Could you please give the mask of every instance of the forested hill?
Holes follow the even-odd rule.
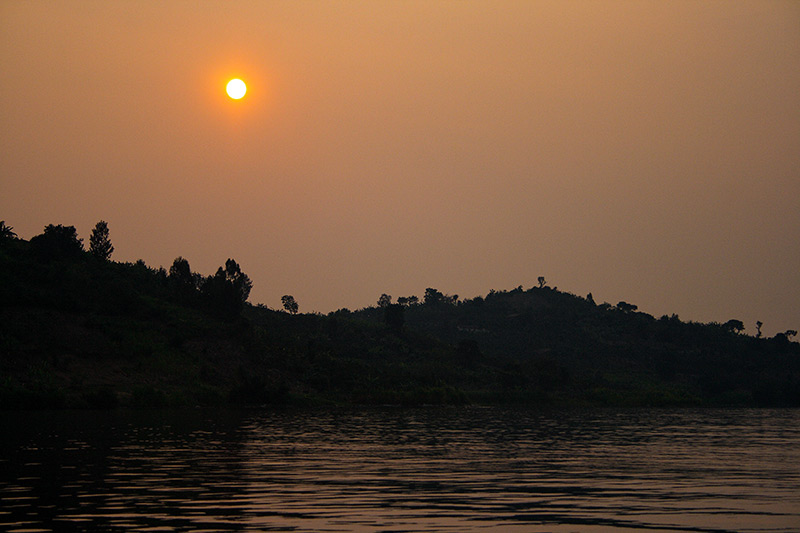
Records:
[[[800,405],[800,344],[790,341],[797,332],[789,331],[769,339],[741,334],[745,326],[738,320],[707,324],[684,322],[675,315],[657,318],[637,310],[637,306],[626,302],[595,304],[591,294],[581,297],[550,288],[541,277],[536,287],[491,292],[485,296],[461,301],[429,287],[419,303],[415,297],[399,299],[402,304],[391,304],[391,298],[383,294],[377,307],[356,312],[355,316],[391,322],[399,312],[405,328],[429,335],[453,346],[461,359],[471,365],[493,361],[503,380],[515,391],[538,390],[546,395],[567,392],[572,397],[581,397],[593,403],[644,403],[675,402],[737,404],[783,404]]]
[[[344,309],[325,315],[299,313],[297,302],[287,294],[284,312],[247,304],[252,281],[230,257],[210,276],[192,272],[188,260],[178,257],[169,269],[112,261],[113,248],[104,222],[94,228],[87,251],[73,226],[50,226],[29,241],[17,238],[10,227],[0,224],[0,408],[213,406],[233,404],[349,404],[512,403],[540,405],[800,405],[800,344],[791,341],[792,331],[768,339],[742,334],[743,325],[735,319],[722,324],[685,323],[675,316],[655,319],[623,301],[613,306],[549,288],[541,278],[536,288],[499,291],[464,301],[429,288],[421,299],[380,297],[378,305],[353,312]]]

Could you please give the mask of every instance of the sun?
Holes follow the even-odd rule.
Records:
[[[246,84],[242,80],[237,78],[238,79],[232,79],[228,82],[226,87],[226,91],[230,98],[238,100],[245,96],[247,89]]]

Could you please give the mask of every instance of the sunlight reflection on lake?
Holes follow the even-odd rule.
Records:
[[[242,411],[0,413],[4,433],[0,441],[0,530],[295,531],[629,531],[636,528],[666,531],[797,531],[800,527],[800,410],[531,410],[492,408],[367,408],[334,410]]]

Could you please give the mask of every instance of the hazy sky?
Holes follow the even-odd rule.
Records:
[[[706,322],[741,318],[752,335],[760,319],[767,334],[800,328],[800,1],[462,1],[42,2],[5,0],[0,7],[0,218],[27,240],[51,223],[76,226],[86,243],[96,221],[108,221],[116,259],[169,267],[176,256],[186,256],[193,270],[210,275],[231,256],[255,282],[250,301],[279,309],[282,294],[293,294],[304,312],[373,306],[380,294],[421,296],[427,286],[466,298],[535,283],[539,275],[562,290],[614,304],[623,299],[656,316],[677,313],[682,319]],[[233,76],[248,82],[248,94],[239,102],[228,99],[223,86]]]

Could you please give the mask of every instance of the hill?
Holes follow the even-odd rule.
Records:
[[[741,334],[742,323],[734,319],[725,324],[702,324],[682,321],[675,315],[658,318],[637,311],[637,306],[624,302],[597,305],[589,294],[585,298],[547,287],[541,279],[539,286],[525,290],[521,287],[508,291],[492,291],[485,296],[461,301],[429,287],[422,302],[403,306],[405,328],[431,336],[456,348],[461,364],[477,367],[499,380],[496,386],[511,397],[525,398],[535,392],[549,400],[597,404],[800,405],[800,344],[790,341],[791,332],[766,339]],[[355,314],[376,321],[380,319],[381,309],[371,308]]]
[[[168,270],[110,260],[110,242],[94,241],[87,252],[72,227],[48,226],[43,234],[26,241],[7,234],[0,239],[0,408],[216,406],[225,404],[426,403],[498,403],[602,405],[800,405],[800,345],[784,334],[768,339],[742,335],[736,321],[720,324],[683,323],[677,316],[654,318],[623,302],[612,307],[545,286],[492,292],[485,296],[462,301],[428,288],[424,298],[381,299],[380,305],[352,312],[344,309],[326,315],[282,312],[246,303],[252,283],[231,258],[210,277],[194,273],[181,257]]]

